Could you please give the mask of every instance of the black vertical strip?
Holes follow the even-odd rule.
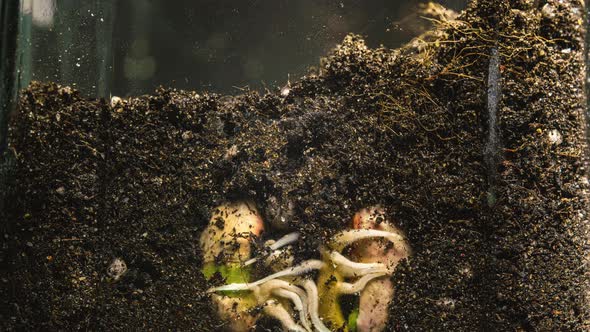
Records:
[[[495,188],[497,181],[497,167],[500,160],[500,142],[498,126],[498,109],[501,96],[501,86],[500,59],[498,49],[494,46],[491,50],[488,71],[487,94],[487,135],[484,153],[484,159],[486,164],[488,180],[488,187],[487,200],[490,207],[494,205],[496,200],[495,193]]]
[[[0,156],[2,156],[7,147],[8,121],[9,114],[14,105],[16,94],[15,68],[17,51],[18,26],[20,1],[8,0],[0,0],[0,97]]]

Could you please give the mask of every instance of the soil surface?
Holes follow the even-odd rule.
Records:
[[[70,88],[50,83],[34,83],[20,95],[19,111],[11,121],[10,144],[16,163],[1,224],[2,240],[0,287],[2,330],[170,330],[218,331],[224,329],[204,291],[212,285],[202,276],[198,240],[214,206],[228,199],[254,199],[268,224],[265,238],[276,238],[295,229],[304,235],[296,246],[297,260],[319,257],[318,247],[335,232],[348,226],[355,210],[381,203],[390,219],[405,229],[415,255],[395,271],[396,296],[390,308],[388,330],[509,331],[582,331],[590,329],[588,298],[588,187],[584,80],[582,3],[577,1],[510,1],[475,1],[455,19],[442,10],[434,21],[436,28],[399,49],[367,49],[361,37],[352,35],[323,60],[319,70],[292,84],[288,90],[230,96],[165,89],[117,103],[86,98]],[[276,330],[273,321],[262,321],[258,330]],[[128,271],[119,277],[123,263]]]

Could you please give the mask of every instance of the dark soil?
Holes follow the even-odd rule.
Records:
[[[391,219],[405,229],[416,254],[393,275],[397,286],[389,330],[508,331],[582,331],[590,329],[588,298],[588,192],[583,50],[582,7],[578,1],[510,1],[475,1],[455,21],[440,16],[436,29],[398,50],[366,48],[360,36],[350,36],[324,60],[318,73],[295,82],[286,98],[277,91],[263,95],[253,92],[232,96],[160,89],[153,95],[129,99],[112,107],[105,101],[83,98],[78,92],[50,83],[34,83],[21,94],[19,110],[12,122],[9,141],[16,157],[16,174],[2,224],[1,330],[178,330],[217,331],[223,329],[203,291],[209,287],[202,274],[198,240],[212,207],[227,199],[254,198],[269,224],[267,238],[275,238],[292,229],[304,233],[297,249],[299,260],[318,256],[317,247],[334,232],[347,226],[356,209],[382,203]],[[500,81],[490,80],[501,87],[496,129],[501,139],[490,146],[488,100],[489,58],[497,48],[500,61]],[[117,280],[107,269],[115,257],[124,260],[129,271]]]

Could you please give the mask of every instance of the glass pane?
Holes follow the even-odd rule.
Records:
[[[108,97],[112,88],[113,63],[112,44],[115,8],[112,1],[87,1],[63,0],[59,1],[51,0],[22,0],[22,21],[21,44],[23,55],[23,64],[20,69],[21,86],[25,86],[32,80],[62,82],[82,91],[88,95],[103,97]]]
[[[43,81],[49,80],[71,85],[89,96],[138,95],[151,92],[159,85],[198,90],[206,90],[235,94],[245,87],[262,90],[285,85],[290,77],[295,79],[308,73],[310,67],[318,67],[320,58],[340,42],[345,35],[352,32],[367,36],[369,46],[396,47],[416,36],[431,25],[420,18],[416,12],[418,1],[364,1],[354,0],[332,1],[200,1],[196,6],[194,1],[178,1],[171,5],[168,1],[125,1],[97,0],[80,2],[72,0],[22,0],[22,43],[24,58],[21,76],[21,86],[26,86],[31,79]],[[441,3],[459,10],[466,2],[462,0],[448,0]]]
[[[201,0],[87,0],[0,0],[0,78],[0,299],[0,330],[345,331],[589,331],[590,195],[588,129],[588,59],[585,8],[579,0],[402,1],[326,0]]]

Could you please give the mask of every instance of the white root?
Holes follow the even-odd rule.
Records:
[[[299,233],[295,232],[291,233],[289,233],[270,245],[269,249],[274,252],[270,254],[273,255],[276,250],[295,242],[299,239]],[[258,261],[259,257],[255,257],[248,260],[244,263],[244,267],[252,264]]]
[[[295,323],[293,319],[287,310],[279,303],[275,300],[267,300],[264,305],[264,312],[268,315],[275,318],[280,322],[284,329],[288,331],[301,332],[307,332],[304,328],[299,325]]]
[[[343,282],[339,284],[339,289],[342,294],[352,294],[357,293],[364,289],[368,282],[374,279],[387,275],[387,272],[383,272],[381,273],[377,273],[369,274],[365,275],[354,283],[349,283]]]
[[[290,284],[287,286],[283,288],[285,288],[290,291],[298,295],[302,302],[303,313],[301,315],[302,323],[304,327],[310,330],[311,330],[311,324],[309,320],[310,314],[308,304],[308,297],[305,291],[302,289],[294,285]]]
[[[337,234],[331,242],[331,246],[333,250],[337,251],[341,251],[348,245],[352,243],[363,239],[377,237],[384,238],[390,241],[395,244],[397,243],[401,243],[406,240],[401,234],[394,232],[378,230],[370,229],[356,229],[354,230],[349,230],[343,231]]]
[[[308,317],[307,313],[307,309],[306,296],[300,297],[300,295],[293,291],[282,288],[278,288],[273,290],[273,294],[281,297],[286,298],[292,301],[296,310],[299,312],[299,317],[303,326],[307,331],[311,331],[311,326]]]
[[[211,288],[207,292],[229,291],[250,290],[254,287],[259,286],[264,283],[274,279],[291,276],[295,276],[307,273],[313,270],[318,270],[322,268],[325,263],[319,260],[308,260],[297,266],[280,271],[257,281],[250,283],[235,283],[217,287]]]
[[[289,245],[288,247],[274,251],[267,257],[266,257],[264,261],[264,265],[270,268],[273,272],[277,272],[285,269],[292,266],[294,261],[293,249]]]
[[[286,245],[296,242],[299,238],[299,234],[298,232],[294,232],[286,235],[281,238],[271,245],[269,247],[271,250],[275,250],[280,248]]]
[[[340,273],[346,277],[358,277],[374,273],[387,273],[387,267],[382,263],[361,263],[352,261],[336,251],[332,251],[330,254],[330,258],[336,266],[336,271]]]
[[[273,279],[253,289],[253,290],[258,302],[261,303],[269,299],[271,294],[288,299],[292,301],[297,311],[299,311],[303,326],[308,330],[312,329],[308,318],[308,313],[307,296],[304,290],[287,281],[279,279]]]
[[[319,297],[317,287],[311,279],[306,278],[298,282],[305,290],[307,292],[308,308],[311,320],[315,328],[320,332],[331,332],[323,323],[319,316]]]

